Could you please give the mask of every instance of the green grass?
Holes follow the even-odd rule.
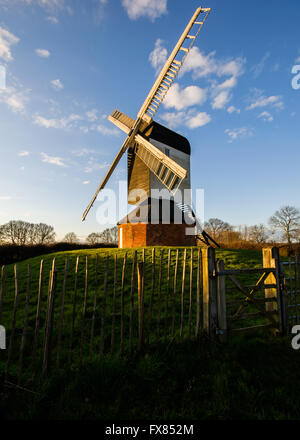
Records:
[[[96,292],[97,304],[94,341],[92,347],[92,359],[96,359],[99,353],[104,274],[107,259],[109,255],[109,264],[106,307],[105,336],[105,353],[111,352],[111,335],[113,308],[114,280],[114,259],[117,255],[117,273],[118,285],[115,315],[115,350],[118,351],[120,342],[120,298],[122,270],[125,251],[128,257],[125,275],[125,353],[129,352],[129,326],[131,278],[134,250],[102,249],[97,250],[93,249],[58,253],[34,258],[17,264],[20,296],[17,315],[15,340],[10,374],[13,379],[17,375],[20,343],[24,324],[28,264],[31,264],[31,292],[29,312],[28,331],[25,349],[24,369],[28,371],[26,381],[31,378],[33,367],[31,361],[33,338],[35,324],[40,260],[44,259],[44,281],[42,295],[42,307],[39,338],[38,369],[41,365],[49,274],[53,258],[56,257],[57,282],[52,343],[54,348],[53,357],[55,360],[65,260],[70,259],[65,300],[61,357],[62,366],[66,364],[69,352],[69,345],[73,307],[74,285],[74,272],[76,257],[80,257],[78,280],[74,345],[72,352],[74,363],[78,363],[80,341],[82,340],[84,363],[90,359],[90,343],[94,298]],[[171,318],[173,295],[176,248],[171,248],[171,260],[169,289],[167,278],[168,254],[169,248],[156,248],[156,267],[153,310],[150,332],[150,342],[170,340],[172,322]],[[216,257],[224,260],[226,268],[230,269],[262,266],[262,252],[242,250],[216,250]],[[9,338],[14,300],[14,265],[6,266],[6,285],[2,323],[7,329]],[[175,340],[180,340],[182,279],[184,248],[179,248],[178,274],[175,298]],[[146,331],[148,324],[148,313],[152,288],[152,248],[146,248],[145,303],[146,317]],[[187,261],[185,285],[184,304],[183,339],[188,338],[189,298],[190,290],[190,263],[191,247],[187,253]],[[192,335],[195,331],[196,317],[195,299],[197,288],[197,248],[193,252],[194,258],[192,288],[193,295]],[[86,256],[89,260],[88,286],[86,320],[83,335],[81,332],[85,285]],[[138,337],[137,291],[135,287],[135,312],[133,317],[134,337],[133,344],[137,345]],[[239,276],[239,280],[245,284],[255,284],[260,275],[248,276]],[[250,321],[236,322],[236,327],[265,323],[265,317]],[[227,299],[242,299],[242,294],[238,292],[231,292]],[[96,291],[95,273],[96,255],[98,256],[98,287]],[[161,251],[164,251],[161,276],[159,268]],[[142,261],[142,249],[138,249],[138,261]],[[248,306],[249,313],[257,311],[254,306]],[[227,313],[234,314],[237,308],[230,308]],[[0,362],[0,373],[5,367],[4,362]],[[158,336],[158,319],[160,315],[160,319]],[[160,305],[158,299],[161,294]],[[263,296],[262,291],[258,295]]]
[[[63,270],[66,257],[70,257],[70,267],[67,285],[63,333],[62,363],[59,371],[52,370],[48,379],[42,379],[39,371],[36,381],[32,382],[31,350],[36,308],[39,264],[42,256],[18,264],[20,295],[15,348],[9,379],[16,381],[19,346],[24,319],[27,267],[30,262],[32,270],[29,328],[24,360],[25,370],[21,384],[37,391],[37,394],[7,388],[1,378],[6,364],[0,362],[0,411],[3,418],[10,419],[136,420],[141,419],[151,420],[268,419],[299,419],[300,391],[298,380],[299,353],[291,349],[289,339],[272,338],[266,333],[230,337],[226,346],[211,342],[202,335],[199,340],[187,340],[187,329],[189,285],[189,269],[187,267],[183,342],[179,337],[181,302],[181,281],[184,249],[180,248],[176,300],[176,336],[174,341],[164,340],[165,311],[167,288],[167,258],[163,260],[161,284],[158,283],[160,254],[163,248],[156,248],[156,273],[154,315],[151,331],[151,345],[133,357],[120,359],[118,355],[109,356],[112,306],[114,257],[118,256],[118,277],[120,281],[125,250],[109,249],[67,252],[44,256],[45,279],[43,292],[42,327],[44,323],[48,280],[52,258],[56,257],[58,270],[57,295],[55,306],[55,323],[58,319],[61,297]],[[216,250],[217,258],[225,260],[225,268],[262,267],[262,252],[239,250]],[[73,351],[74,362],[70,371],[65,368],[68,351],[73,297],[75,260],[79,254],[80,260],[78,283],[78,303],[75,340],[77,346]],[[100,321],[99,314],[101,310],[103,275],[107,255],[110,257],[105,345],[107,354],[99,360]],[[89,256],[89,284],[87,318],[84,336],[84,355],[81,369],[78,360],[84,286],[85,256]],[[93,357],[89,359],[91,318],[95,287],[95,264],[96,254],[99,259],[99,286]],[[13,269],[13,265],[7,267],[7,278],[3,322],[9,330],[14,294]],[[126,324],[125,333],[128,338],[128,318],[131,270],[134,250],[129,250],[125,286]],[[148,307],[151,291],[151,248],[146,248],[146,263],[145,302]],[[157,338],[158,295],[161,288],[162,297],[161,312],[161,337]],[[119,343],[120,289],[119,283],[116,322],[116,350]],[[172,249],[170,296],[173,291],[173,281],[176,249]],[[238,277],[245,285],[254,284],[260,275]],[[195,296],[196,286],[197,253],[195,249],[194,264],[193,291]],[[39,363],[40,368],[44,332],[40,330]],[[134,343],[137,343],[137,316],[135,308],[134,323]],[[56,324],[53,335],[54,359],[57,330]],[[229,294],[231,299],[242,295],[235,292]],[[167,335],[170,335],[170,319],[167,320]],[[138,260],[142,259],[142,250],[138,249]],[[195,309],[192,324],[195,325]],[[163,249],[167,257],[168,250]],[[189,261],[191,249],[188,254]]]
[[[0,412],[3,419],[87,420],[161,420],[167,421],[194,420],[298,420],[300,416],[300,396],[299,369],[300,353],[291,349],[289,340],[257,336],[253,335],[232,339],[227,346],[215,344],[205,338],[198,341],[171,345],[159,344],[151,347],[131,360],[121,360],[117,357],[104,359],[85,364],[81,370],[73,370],[72,374],[62,371],[43,382],[36,395],[8,388],[0,389]]]

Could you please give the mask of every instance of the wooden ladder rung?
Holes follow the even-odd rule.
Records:
[[[168,170],[163,180],[163,182],[166,186],[167,184],[167,183],[172,173],[172,171],[170,170]]]
[[[177,60],[173,60],[173,63],[178,64],[176,65],[182,66],[182,62],[181,62]]]
[[[204,23],[202,22],[196,22],[198,21],[194,22],[194,24],[198,25],[202,25]]]
[[[179,49],[186,52],[189,52],[189,49],[182,47]]]
[[[169,190],[171,191],[173,188],[175,184],[178,177],[178,176],[174,174],[174,178],[173,176],[172,180],[169,185]]]
[[[160,87],[161,87],[166,90],[167,90],[170,88],[165,85],[166,84],[161,83]]]
[[[186,38],[190,39],[194,39],[197,37],[195,36],[189,35],[188,34]]]

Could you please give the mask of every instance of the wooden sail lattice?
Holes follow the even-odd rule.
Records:
[[[153,118],[182,67],[186,58],[194,45],[195,41],[203,26],[211,10],[210,8],[198,8],[178,42],[152,88],[138,115],[140,117],[146,115]],[[193,35],[189,34],[192,30]]]
[[[180,185],[182,181],[187,175],[187,171],[179,165],[173,160],[168,157],[157,148],[144,138],[140,135],[135,136],[136,146],[135,153],[146,165],[152,172],[164,185],[171,193],[175,194]]]

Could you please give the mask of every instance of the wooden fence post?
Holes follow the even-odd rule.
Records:
[[[180,332],[180,336],[181,340],[183,336],[184,324],[184,317],[185,297],[184,299],[185,291],[185,284],[186,270],[187,250],[186,248],[184,251],[183,271],[182,274],[181,299],[181,317]]]
[[[92,324],[91,326],[90,345],[90,352],[89,357],[91,361],[93,354],[93,346],[95,329],[95,325],[97,306],[98,284],[98,260],[99,258],[97,253],[96,257],[95,266],[95,286],[93,304]]]
[[[139,342],[138,346],[139,350],[142,348],[144,340],[144,291],[143,293],[144,287],[144,263],[140,262],[139,264],[138,262],[138,306],[139,328]]]
[[[5,288],[5,266],[3,265],[1,269],[1,282],[0,299],[0,325],[2,321],[2,316],[3,304]]]
[[[172,308],[172,329],[171,334],[173,339],[175,335],[175,331],[176,311],[176,303],[177,283],[178,268],[179,260],[179,249],[177,249],[176,254],[176,259],[174,273],[174,285],[173,289]]]
[[[202,262],[203,284],[203,328],[205,332],[209,335],[213,337],[216,335],[217,325],[217,301],[216,282],[215,271],[216,267],[215,258],[215,250],[211,247],[202,249]]]
[[[72,360],[73,341],[75,328],[76,312],[77,298],[78,278],[78,273],[80,257],[78,256],[76,259],[75,269],[74,280],[74,291],[73,302],[72,315],[72,319],[70,337],[69,348],[68,363],[68,367],[70,367]]]
[[[47,375],[51,358],[51,343],[53,327],[54,302],[55,298],[56,286],[56,260],[54,257],[52,264],[51,276],[49,296],[47,311],[46,326],[45,338],[44,351],[43,366],[42,370],[43,376]]]
[[[111,336],[111,355],[115,354],[114,353],[115,345],[115,332],[116,316],[116,312],[117,292],[118,288],[117,279],[117,265],[118,263],[117,254],[115,255],[114,266],[114,288],[113,292],[112,311],[112,317]]]
[[[20,347],[19,363],[18,380],[18,385],[20,385],[23,368],[23,359],[26,340],[28,329],[29,306],[30,298],[30,294],[31,272],[31,266],[29,263],[28,266],[27,285],[26,294],[25,313],[23,330],[22,335]]]
[[[135,306],[134,296],[135,286],[136,271],[137,257],[137,251],[135,251],[132,266],[131,278],[130,299],[130,307],[129,328],[129,337],[130,353],[132,356],[133,350],[133,338],[134,334],[133,325],[134,310]]]
[[[57,370],[59,369],[60,365],[60,358],[61,346],[62,336],[63,322],[64,316],[65,298],[67,282],[68,271],[69,265],[69,258],[66,258],[65,262],[64,275],[62,292],[61,303],[59,322],[58,328],[57,349],[57,353],[56,366]]]
[[[164,331],[165,343],[167,339],[168,327],[168,317],[169,305],[170,285],[170,275],[171,255],[171,249],[169,249],[168,254],[168,258],[167,277],[167,287],[165,305],[165,318]]]
[[[103,292],[102,306],[101,315],[101,324],[100,345],[100,356],[101,358],[104,353],[105,343],[105,332],[106,312],[106,308],[107,288],[108,275],[109,267],[109,256],[107,256],[106,263],[105,273],[104,277]]]
[[[265,289],[265,299],[275,298],[277,302],[270,302],[266,303],[266,312],[271,313],[277,312],[277,314],[274,318],[278,323],[278,329],[274,329],[276,334],[278,330],[282,335],[286,329],[286,314],[285,299],[283,294],[282,285],[279,254],[279,249],[276,247],[272,248],[263,248],[263,268],[275,268],[275,274],[271,273],[268,276],[265,281],[265,285],[273,284],[277,286],[274,288],[269,288]]]
[[[200,297],[201,285],[201,281],[202,253],[200,248],[198,252],[197,272],[197,296],[196,303],[197,301],[196,318],[196,322],[195,335],[197,339],[199,335],[200,321]]]
[[[194,263],[193,256],[193,247],[191,250],[190,269],[190,283],[189,302],[189,309],[188,328],[188,336],[190,339],[191,335],[191,326],[192,322],[193,302],[193,261]]]
[[[37,306],[35,324],[34,340],[33,353],[33,363],[35,369],[36,353],[37,355],[37,353],[39,337],[40,321],[41,311],[42,298],[43,282],[43,270],[44,260],[42,259],[40,263],[39,280],[38,291]]]
[[[124,323],[125,315],[125,278],[126,274],[127,256],[127,251],[124,256],[122,273],[121,288],[121,318],[120,339],[120,357],[123,357],[124,353],[124,346],[125,326],[125,321]]]
[[[157,324],[157,339],[159,339],[160,335],[160,331],[161,311],[161,301],[162,281],[162,277],[163,263],[164,249],[161,250],[160,263],[159,271],[158,290],[158,295],[157,297],[158,301],[158,305]]]
[[[9,371],[10,364],[12,355],[13,346],[15,333],[16,321],[17,312],[19,303],[19,292],[18,273],[18,269],[17,265],[14,265],[14,275],[15,291],[14,302],[12,319],[11,330],[10,338],[9,343],[8,350],[7,363],[5,377],[7,378]]]
[[[87,255],[86,257],[85,278],[84,299],[83,307],[82,320],[81,328],[80,347],[80,366],[82,363],[83,358],[84,342],[85,331],[86,319],[87,305],[89,289],[88,283],[89,281],[89,259]]]
[[[220,338],[220,342],[226,342],[227,338],[227,320],[226,299],[226,295],[225,276],[220,275],[222,276],[218,276],[217,285],[217,294],[218,316],[218,326]],[[217,264],[217,272],[224,271],[224,261],[218,259]]]
[[[300,266],[299,268],[300,261],[299,256],[297,253],[295,256],[295,296],[295,302],[296,316],[297,324],[299,324],[299,315],[298,296],[299,291],[300,273]]]

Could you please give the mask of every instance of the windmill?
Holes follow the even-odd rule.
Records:
[[[85,220],[98,195],[104,188],[124,154],[128,152],[128,191],[134,188],[140,188],[145,190],[146,194],[150,197],[152,188],[164,187],[174,196],[179,188],[184,189],[190,189],[190,149],[188,141],[180,135],[153,121],[155,115],[182,67],[186,58],[194,45],[195,41],[203,26],[209,14],[212,9],[199,7],[194,14],[156,80],[135,120],[116,109],[108,118],[110,121],[126,133],[127,137],[91,201],[83,214],[82,221]],[[180,204],[179,209],[194,218],[197,228],[202,235],[202,239],[208,244],[210,237],[201,228],[194,215],[191,207]],[[128,199],[129,204],[135,204],[138,202]],[[139,200],[140,205],[145,200]]]

